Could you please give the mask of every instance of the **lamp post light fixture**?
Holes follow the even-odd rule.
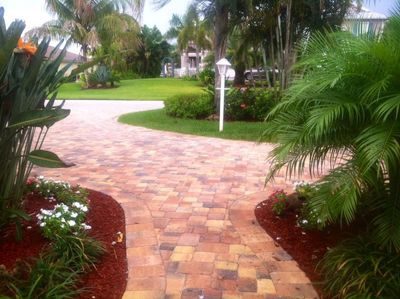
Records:
[[[229,66],[231,66],[231,65],[227,59],[223,58],[216,63],[218,70],[219,73],[221,77],[220,88],[220,105],[219,126],[219,132],[223,131],[224,114],[225,98],[224,100],[225,94],[225,77]]]

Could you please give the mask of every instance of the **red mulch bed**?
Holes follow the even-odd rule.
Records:
[[[98,240],[103,242],[107,252],[92,271],[82,277],[81,286],[90,289],[79,297],[81,299],[85,298],[108,299],[118,299],[122,297],[126,287],[127,275],[127,264],[125,238],[123,242],[112,245],[112,242],[117,240],[117,232],[121,232],[125,237],[125,219],[123,210],[119,204],[111,197],[99,192],[89,190],[89,210],[86,223],[92,226],[90,235]],[[24,207],[27,213],[33,215],[33,220],[29,222],[24,223],[24,231],[23,240],[18,243],[15,239],[15,232],[13,228],[7,229],[0,232],[0,265],[2,264],[9,270],[13,268],[17,259],[25,260],[39,255],[40,251],[48,245],[48,241],[43,238],[37,225],[35,216],[41,208],[50,209],[53,205],[36,194],[29,194],[24,201]]]
[[[283,216],[276,216],[272,211],[272,201],[267,199],[256,206],[255,211],[255,215],[258,222],[269,235],[298,263],[301,270],[304,271],[309,278],[314,284],[319,294],[323,295],[318,285],[321,280],[321,275],[317,272],[316,267],[318,263],[322,258],[329,248],[333,247],[348,235],[338,228],[329,228],[322,231],[315,231],[305,230],[297,225],[297,219],[298,211],[287,210]]]

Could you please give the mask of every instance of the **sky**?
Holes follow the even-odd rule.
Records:
[[[5,7],[5,18],[7,26],[12,21],[16,19],[21,19],[25,21],[27,30],[28,29],[39,26],[45,22],[51,20],[54,16],[49,15],[46,10],[44,4],[44,0],[0,0],[0,6]],[[183,15],[188,5],[192,1],[188,0],[172,0],[166,6],[159,10],[155,10],[151,0],[147,0],[145,6],[142,20],[142,24],[145,24],[151,27],[156,26],[163,34],[169,29],[169,21],[173,13],[180,15]],[[393,7],[396,0],[365,0],[365,2],[370,4],[365,6],[374,11],[389,15],[390,15],[390,9]],[[78,50],[73,50],[71,51],[75,52]]]
[[[0,0],[0,6],[5,7],[5,19],[7,24],[16,19],[21,19],[25,21],[27,29],[39,26],[45,22],[53,18],[45,9],[44,0]],[[157,11],[153,6],[151,0],[147,0],[145,3],[145,7],[143,15],[142,23],[151,27],[156,26],[163,33],[167,31],[169,27],[169,21],[173,13],[180,15],[184,14],[190,0],[173,0],[161,9]]]

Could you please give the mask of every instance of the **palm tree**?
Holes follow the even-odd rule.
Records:
[[[298,66],[305,69],[305,76],[290,87],[283,101],[276,106],[269,116],[267,129],[265,135],[279,143],[271,154],[272,168],[269,178],[275,176],[279,170],[285,168],[288,176],[300,175],[307,169],[313,174],[318,173],[323,166],[331,167],[329,173],[321,179],[318,195],[312,199],[311,205],[320,212],[320,217],[325,223],[342,222],[350,223],[362,215],[368,219],[368,229],[376,244],[389,250],[400,252],[400,87],[397,81],[400,75],[400,3],[395,13],[388,23],[381,37],[362,36],[356,37],[348,33],[315,34],[308,45],[307,51]]]
[[[180,52],[185,51],[188,56],[188,47],[191,46],[195,47],[196,53],[196,73],[199,73],[200,50],[210,49],[212,46],[212,40],[210,36],[211,35],[204,21],[200,19],[200,16],[196,6],[192,4],[188,7],[187,11],[183,17],[179,17],[178,15],[174,14],[170,21],[171,28],[167,31],[166,36],[169,38],[177,38],[178,47]],[[187,71],[188,74],[188,68]]]
[[[134,31],[138,27],[126,15],[119,12],[129,7],[132,9],[136,7],[138,11],[143,8],[143,1],[135,0],[100,0],[96,1],[84,0],[80,1],[66,0],[46,0],[46,5],[49,12],[55,15],[58,19],[47,22],[40,27],[30,30],[26,35],[31,36],[36,35],[40,37],[45,36],[49,36],[57,38],[70,38],[75,43],[80,45],[83,58],[86,62],[89,51],[100,45],[101,41],[107,40],[116,35],[120,35],[123,29]]]

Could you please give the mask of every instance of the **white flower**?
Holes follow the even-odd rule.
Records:
[[[65,225],[63,223],[59,226],[62,228],[65,228]]]
[[[79,215],[75,212],[73,212],[69,215],[73,218],[75,218]]]
[[[89,209],[85,206],[82,206],[81,209],[83,212],[87,212],[88,210]]]
[[[35,184],[37,185],[34,187],[39,188],[40,187],[39,184]]]
[[[43,218],[44,217],[40,214],[39,213],[36,217],[38,218],[36,219],[42,220]]]
[[[308,224],[308,222],[305,218],[304,220],[302,220],[303,225],[304,224]]]
[[[75,226],[76,224],[77,223],[73,220],[68,220],[67,222],[69,226]]]
[[[84,223],[82,223],[82,227],[86,230],[89,230],[93,228],[91,226]]]
[[[57,212],[55,215],[55,217],[59,218],[59,216],[60,218],[62,214],[61,213],[61,212]]]
[[[47,223],[44,222],[40,223],[40,227],[44,227],[46,224]]]
[[[79,194],[80,194],[80,191],[78,190],[74,193]]]
[[[65,211],[63,212],[67,212],[69,210],[68,206],[64,205],[63,204],[62,209]]]
[[[44,179],[44,175],[43,177],[42,175],[38,177],[39,180],[43,180]]]
[[[66,220],[63,218],[62,217],[60,221],[64,223],[66,223]]]

